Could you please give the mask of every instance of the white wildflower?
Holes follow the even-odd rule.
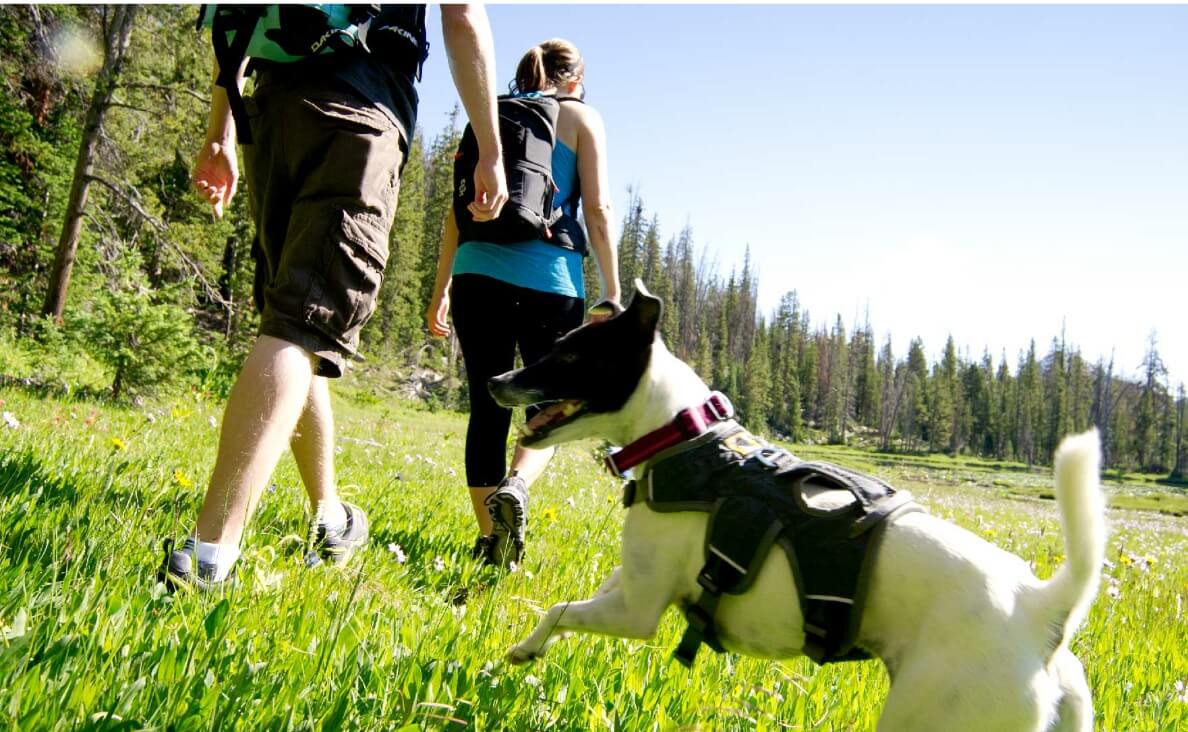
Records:
[[[209,415],[207,421],[211,428],[217,428],[218,423],[214,415]]]
[[[407,556],[401,547],[393,542],[388,544],[387,549],[394,557],[398,564],[404,564],[407,560]]]
[[[3,421],[8,428],[15,429],[19,428],[21,424],[12,412],[4,411],[2,414]]]
[[[540,687],[541,682],[538,678],[531,674],[526,674],[523,680],[526,685],[533,687]]]
[[[568,497],[566,500],[566,504],[572,508],[577,506],[573,497]]]
[[[1188,688],[1183,680],[1178,680],[1175,684],[1175,693],[1174,695],[1177,700],[1181,702],[1188,703]]]
[[[433,561],[433,566],[435,571],[440,572],[444,571],[446,566],[443,558],[439,555],[436,555]]]

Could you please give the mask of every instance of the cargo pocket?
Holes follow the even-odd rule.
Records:
[[[364,212],[342,212],[340,221],[329,229],[323,268],[312,273],[310,290],[305,307],[305,320],[353,354],[357,345],[359,331],[374,312],[388,254],[387,232],[374,215]]]

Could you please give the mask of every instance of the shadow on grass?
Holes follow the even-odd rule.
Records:
[[[41,398],[52,398],[64,401],[73,401],[109,405],[120,404],[112,399],[112,390],[108,387],[97,388],[89,386],[71,387],[63,382],[53,383],[40,378],[26,377],[18,377],[6,374],[0,374],[0,388],[8,388]]]
[[[454,537],[431,535],[417,530],[381,530],[373,533],[371,540],[373,551],[396,554],[396,547],[404,556],[406,562],[415,570],[409,573],[413,586],[420,590],[444,595],[452,605],[461,605],[495,586],[504,572],[493,567],[482,565],[478,559],[472,558],[472,545],[457,542]]]

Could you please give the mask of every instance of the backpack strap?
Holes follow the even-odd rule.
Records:
[[[236,80],[236,75],[244,58],[255,27],[266,11],[266,6],[261,5],[239,7],[234,14],[224,13],[215,8],[212,23],[212,43],[219,70],[215,83],[226,90],[229,106],[235,125],[240,144],[252,144],[252,138],[245,105]],[[234,27],[227,27],[233,17],[237,22]],[[234,34],[231,43],[227,39],[228,33]]]

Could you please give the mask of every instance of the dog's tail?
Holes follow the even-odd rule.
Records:
[[[1100,462],[1100,439],[1095,429],[1082,434],[1065,438],[1057,450],[1054,458],[1055,490],[1060,513],[1067,559],[1038,592],[1038,611],[1048,619],[1050,649],[1054,652],[1063,645],[1081,624],[1098,589],[1106,543],[1105,500],[1099,484]]]

